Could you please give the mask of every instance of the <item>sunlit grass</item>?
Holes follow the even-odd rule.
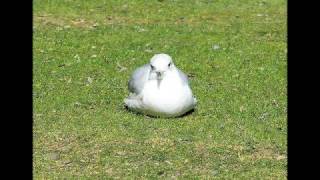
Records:
[[[287,158],[286,89],[286,32],[286,1],[273,0],[267,1],[233,1],[229,0],[205,1],[181,1],[175,0],[153,1],[64,1],[60,0],[50,1],[34,1],[33,95],[34,107],[34,179],[72,178],[145,178],[207,178],[214,177],[224,179],[286,179]],[[123,107],[123,100],[127,95],[127,82],[133,70],[137,67],[148,62],[153,55],[162,52],[169,54],[177,66],[189,75],[193,91],[198,100],[196,112],[182,118],[172,119],[156,119],[130,112]]]

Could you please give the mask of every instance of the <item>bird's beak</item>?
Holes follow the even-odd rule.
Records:
[[[163,78],[163,72],[156,72],[157,76],[157,82],[158,88],[160,88],[160,84]]]
[[[163,72],[156,72],[158,81],[159,80],[162,80],[163,78]]]

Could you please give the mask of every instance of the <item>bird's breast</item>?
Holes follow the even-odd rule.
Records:
[[[172,76],[168,76],[161,80],[160,86],[158,80],[151,80],[146,83],[143,92],[143,103],[154,111],[172,113],[181,111],[187,106],[191,105],[193,99],[191,90],[188,86],[184,85],[178,77]]]

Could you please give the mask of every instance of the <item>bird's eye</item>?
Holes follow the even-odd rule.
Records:
[[[172,63],[170,62],[168,65],[168,67],[171,67]]]
[[[155,69],[153,65],[150,65],[152,70],[154,70]]]

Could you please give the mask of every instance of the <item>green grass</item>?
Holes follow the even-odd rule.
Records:
[[[190,179],[286,179],[287,169],[287,120],[286,111],[287,105],[286,10],[286,1],[282,0],[196,0],[192,1],[172,0],[157,1],[151,0],[121,1],[117,0],[77,0],[34,0],[33,43],[33,100],[34,110],[33,139],[34,147],[33,159],[34,179],[70,178],[75,179],[148,179],[167,178]],[[196,112],[184,117],[175,119],[152,118],[127,111],[123,105],[123,99],[128,95],[127,82],[134,69],[148,62],[153,55],[162,52],[172,56],[176,65],[189,75],[193,91],[198,100]],[[219,49],[214,49],[213,45],[218,45]]]

